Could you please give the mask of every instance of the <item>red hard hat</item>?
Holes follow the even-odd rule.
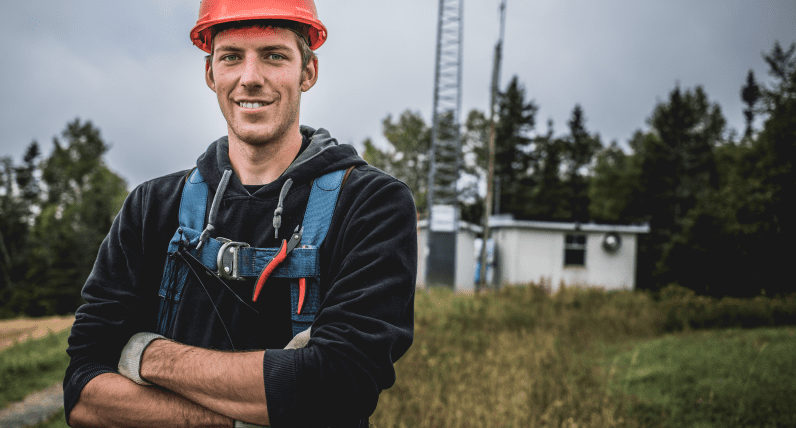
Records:
[[[319,48],[325,41],[327,37],[327,30],[318,18],[317,11],[313,0],[202,0],[199,9],[199,17],[196,24],[190,32],[191,39],[195,45],[204,51],[210,53],[211,43],[211,33],[210,29],[213,25],[233,21],[270,19],[289,20],[309,25],[309,43],[312,50]]]

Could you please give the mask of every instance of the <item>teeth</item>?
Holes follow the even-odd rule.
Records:
[[[250,103],[244,102],[242,102],[238,104],[245,108],[251,108],[249,109],[259,108],[263,106],[265,104],[258,102]]]

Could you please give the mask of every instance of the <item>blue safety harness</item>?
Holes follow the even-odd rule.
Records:
[[[186,251],[219,277],[242,280],[247,277],[258,277],[266,265],[273,259],[279,248],[252,248],[248,244],[223,238],[209,238],[197,249],[204,226],[209,187],[197,168],[186,179],[179,210],[179,227],[169,243],[167,259],[159,291],[160,303],[157,327],[157,333],[169,337],[190,268],[174,256],[179,251]],[[303,233],[300,247],[295,248],[269,277],[290,278],[291,311],[293,336],[310,327],[320,306],[320,262],[319,249],[328,231],[346,170],[338,170],[324,175],[314,180],[303,220]],[[305,278],[304,301],[300,308],[300,278]]]

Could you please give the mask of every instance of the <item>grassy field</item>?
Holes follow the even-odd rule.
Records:
[[[408,353],[396,364],[397,384],[382,394],[372,421],[380,428],[401,427],[770,427],[796,426],[796,380],[796,327],[775,327],[692,330],[693,320],[717,326],[753,319],[756,325],[765,325],[761,303],[753,307],[752,316],[742,317],[726,303],[654,301],[647,294],[566,288],[552,295],[543,287],[506,287],[500,291],[475,295],[457,295],[445,290],[417,291],[415,341]],[[67,361],[64,351],[66,332],[15,346],[0,353],[0,400],[10,401],[60,380]],[[790,301],[774,302],[779,319],[793,313]],[[65,427],[62,413],[40,427]]]
[[[66,353],[68,330],[54,334],[50,334],[40,339],[26,341],[7,348],[0,353],[0,408],[5,407],[8,403],[21,400],[29,393],[45,388],[63,380],[63,375],[69,361]]]
[[[796,328],[764,328],[751,330],[702,331],[668,336],[631,345],[621,345],[626,350],[615,357],[605,367],[612,392],[632,396],[632,415],[637,420],[653,426],[663,421],[665,426],[713,426],[717,427],[738,426],[796,426],[796,363],[793,358],[796,353]]]
[[[468,296],[454,295],[444,290],[417,293],[416,343],[396,365],[398,381],[394,387],[383,393],[372,421],[379,427],[672,427],[795,426],[796,378],[793,356],[796,349],[796,331],[793,327],[664,333],[666,317],[661,305],[641,293],[567,289],[552,295],[537,287],[518,287],[484,295]]]

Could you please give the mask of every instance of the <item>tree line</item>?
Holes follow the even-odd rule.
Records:
[[[728,129],[720,105],[711,101],[702,87],[672,89],[666,100],[657,102],[647,120],[647,128],[637,130],[629,141],[630,153],[623,151],[615,140],[605,147],[598,134],[587,130],[585,111],[576,104],[567,123],[567,134],[557,136],[549,120],[545,132],[537,132],[537,104],[529,99],[516,75],[499,95],[495,161],[496,208],[519,219],[617,224],[650,223],[651,233],[639,235],[638,287],[655,291],[674,283],[703,295],[743,297],[764,294],[774,295],[793,292],[795,288],[786,271],[796,256],[794,233],[796,182],[793,168],[796,140],[796,43],[784,50],[778,42],[763,57],[771,77],[769,85],[759,83],[751,69],[738,92],[745,106],[746,127],[742,135]],[[369,138],[365,142],[365,160],[403,180],[412,188],[419,213],[427,212],[426,192],[431,130],[418,112],[406,111],[395,119],[390,114],[383,120],[383,133],[391,147],[379,148]],[[490,128],[488,115],[476,109],[469,112],[462,133],[463,166],[461,183],[467,183],[459,197],[463,220],[481,224],[484,202],[475,190],[478,180],[486,176],[486,146]],[[762,119],[762,128],[755,128],[755,118]],[[442,127],[454,126],[444,121]]]
[[[93,266],[100,245],[106,235],[128,192],[125,180],[107,168],[102,158],[109,148],[92,122],[76,120],[67,124],[61,138],[54,137],[51,155],[43,157],[38,142],[34,141],[27,147],[21,164],[15,165],[10,157],[0,158],[0,318],[19,315],[40,316],[73,312],[82,302],[80,292]]]
[[[501,213],[509,213],[518,219],[619,224],[650,223],[651,233],[639,235],[638,287],[656,291],[671,283],[714,297],[788,294],[795,290],[786,270],[794,259],[796,179],[793,168],[796,144],[796,43],[784,50],[778,43],[763,57],[771,77],[769,85],[759,83],[751,70],[739,91],[745,106],[746,130],[740,135],[728,130],[720,107],[709,99],[703,88],[675,88],[653,108],[645,130],[637,130],[629,141],[630,153],[624,152],[615,141],[605,147],[598,134],[586,128],[586,113],[576,104],[563,135],[556,134],[550,121],[545,132],[537,132],[538,105],[529,99],[516,75],[499,96],[496,141],[495,179],[500,188],[495,202]],[[102,158],[109,148],[92,122],[74,119],[54,141],[50,156],[43,156],[39,144],[33,140],[18,165],[9,157],[0,158],[0,318],[22,314],[37,316],[73,312],[82,301],[80,291],[93,266],[100,245],[128,193],[126,181],[109,169]],[[391,147],[381,148],[366,139],[364,159],[406,182],[413,191],[420,214],[427,212],[426,193],[431,130],[418,112],[406,111],[397,117],[387,116],[383,121],[383,133]],[[489,120],[484,111],[471,110],[462,128],[463,157],[459,199],[464,220],[481,223],[484,203],[476,190],[478,179],[485,176]],[[453,135],[456,126],[450,115],[441,118],[440,135]]]

